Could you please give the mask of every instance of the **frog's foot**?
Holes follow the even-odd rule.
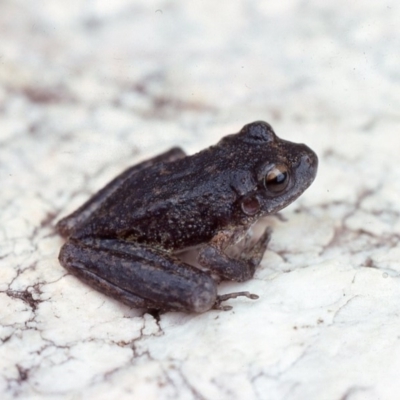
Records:
[[[232,309],[232,306],[226,305],[228,306],[225,306],[221,305],[222,302],[231,299],[239,297],[246,297],[250,299],[255,300],[259,298],[259,296],[255,294],[253,294],[247,291],[241,291],[243,292],[238,292],[230,293],[222,295],[218,295],[215,303],[213,307],[213,309],[217,310],[228,311]]]
[[[240,259],[249,261],[248,262],[256,268],[260,263],[262,258],[267,248],[271,238],[272,229],[271,227],[267,227],[259,239],[255,243],[251,243],[249,238],[246,235],[245,242],[245,249],[242,253]]]
[[[267,228],[258,240],[254,243],[245,242],[245,247],[240,256],[236,257],[229,256],[223,251],[230,245],[234,244],[237,232],[235,229],[217,234],[209,244],[204,246],[200,251],[198,257],[199,264],[204,267],[209,269],[213,277],[216,275],[220,278],[215,281],[224,280],[230,280],[240,282],[248,280],[252,278],[256,268],[260,263],[271,236],[272,228]]]

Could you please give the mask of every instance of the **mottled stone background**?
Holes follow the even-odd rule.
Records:
[[[345,0],[217,1],[49,1],[1,0],[0,9],[0,399],[126,399],[277,400],[281,399],[352,400],[398,399],[400,388],[400,246],[400,132],[400,3],[395,1]],[[248,290],[261,296],[257,302],[242,298],[230,301],[233,311],[191,315],[170,312],[157,317],[127,307],[96,292],[65,272],[56,259],[63,240],[54,233],[55,221],[73,210],[125,167],[178,144],[190,153],[216,142],[223,135],[238,131],[244,124],[257,119],[268,120],[280,136],[309,144],[320,156],[320,170],[314,185],[294,204],[282,212],[283,219],[270,218],[275,236],[254,279],[243,284],[222,284],[219,291]]]

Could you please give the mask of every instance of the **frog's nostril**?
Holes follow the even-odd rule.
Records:
[[[315,155],[305,154],[307,155],[303,155],[302,160],[305,163],[310,167],[312,167],[316,166],[318,161],[317,162],[317,157]]]

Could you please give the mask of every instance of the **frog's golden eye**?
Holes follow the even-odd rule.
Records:
[[[269,171],[265,177],[264,182],[265,187],[271,192],[278,193],[286,189],[289,182],[289,174],[288,167],[283,164],[277,164],[273,169]]]

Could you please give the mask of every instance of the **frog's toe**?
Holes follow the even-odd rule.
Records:
[[[255,294],[253,294],[247,291],[244,291],[240,292],[235,292],[217,296],[217,299],[213,307],[213,309],[225,311],[228,311],[232,309],[232,306],[226,305],[221,305],[222,302],[230,299],[234,299],[238,297],[246,297],[252,300],[255,300],[259,298],[259,296]]]

